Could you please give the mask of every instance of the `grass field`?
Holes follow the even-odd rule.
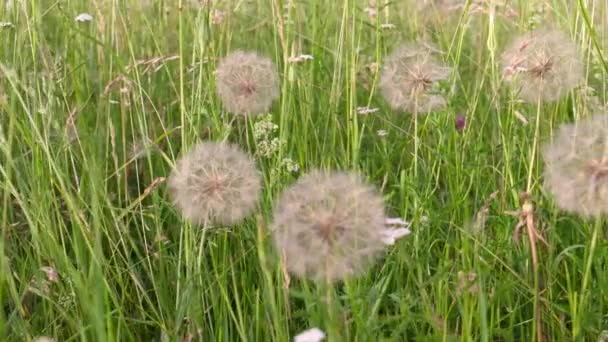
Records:
[[[289,341],[301,331],[317,326],[327,334],[327,341],[608,341],[608,255],[604,218],[587,218],[561,210],[543,184],[543,148],[561,124],[576,122],[599,111],[606,113],[608,4],[606,0],[463,1],[445,11],[436,5],[419,9],[423,1],[357,0],[222,0],[206,5],[184,0],[13,0],[0,3],[0,286],[0,340],[29,341],[43,335],[62,341]],[[384,196],[388,215],[410,221],[412,234],[389,246],[372,268],[358,276],[331,284],[289,275],[271,239],[273,204],[283,190],[311,169],[357,170]],[[183,219],[171,201],[166,182],[178,158],[199,140],[230,141],[252,154],[264,180],[259,210],[237,225],[204,229]],[[584,67],[583,81],[554,102],[523,103],[506,80],[500,56],[515,36],[549,23],[575,41]],[[432,42],[440,51],[439,60],[453,70],[438,86],[447,106],[425,116],[392,109],[378,89],[383,62],[400,44],[412,41]],[[228,114],[216,92],[216,68],[223,57],[236,50],[253,50],[277,63],[281,94],[267,115],[242,117]],[[265,121],[279,126],[261,135],[254,133]],[[74,20],[81,13],[89,13],[93,20]]]

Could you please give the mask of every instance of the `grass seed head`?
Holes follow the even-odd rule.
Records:
[[[255,115],[267,112],[270,108],[274,100],[278,98],[279,94],[279,77],[274,63],[269,59],[254,52],[237,51],[230,54],[220,61],[219,65],[216,71],[216,77],[217,93],[221,100],[226,110],[237,115]]]
[[[545,164],[544,177],[544,187],[552,194],[555,199],[557,206],[566,211],[576,213],[585,217],[597,216],[608,213],[608,115],[603,114],[580,120],[575,123],[562,125],[557,131],[553,141],[544,146],[544,160]]]
[[[430,46],[422,44],[405,44],[398,48],[388,56],[384,63],[380,77],[379,88],[385,99],[394,110],[402,110],[418,114],[423,114],[439,110],[445,107],[446,101],[443,95],[438,92],[438,82],[446,79],[450,76],[451,69],[443,65],[434,55],[435,50]]]
[[[174,204],[188,221],[204,226],[212,223],[230,225],[237,223],[253,212],[257,207],[261,190],[261,177],[255,166],[255,162],[243,151],[235,145],[225,143],[203,142],[195,146],[178,161],[168,180],[169,189]]]
[[[510,81],[518,93],[520,98],[526,102],[533,103],[540,102],[553,102],[563,97],[568,92],[583,81],[584,72],[582,62],[577,47],[567,34],[561,31],[542,28],[527,33],[514,39],[501,57],[506,80]]]
[[[377,256],[385,247],[382,233],[385,229],[384,222],[385,218],[383,199],[376,191],[355,174],[338,172],[313,171],[303,176],[282,194],[275,208],[272,229],[275,243],[279,251],[284,255],[287,268],[291,273],[321,281],[331,282],[360,274],[374,262]]]

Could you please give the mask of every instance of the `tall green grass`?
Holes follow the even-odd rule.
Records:
[[[510,38],[545,18],[570,33],[585,54],[588,83],[601,103],[606,103],[605,21],[600,22],[603,0],[510,1],[519,16],[506,18],[502,7],[486,13],[472,14],[473,1],[467,2],[464,11],[435,26],[400,2],[377,0],[377,22],[369,20],[366,0],[254,1],[225,1],[220,7],[228,14],[220,24],[212,23],[210,10],[194,10],[186,0],[156,1],[148,8],[139,0],[76,1],[14,0],[11,7],[0,3],[0,19],[15,26],[0,28],[0,91],[8,100],[0,105],[0,238],[0,337],[6,341],[22,341],[45,335],[60,341],[176,341],[188,339],[207,341],[285,341],[313,325],[327,332],[331,341],[427,340],[432,341],[519,341],[536,339],[540,328],[546,341],[597,340],[608,327],[608,285],[604,221],[590,222],[559,211],[542,189],[542,163],[535,146],[549,139],[556,126],[591,114],[589,90],[581,87],[559,102],[539,107],[518,103],[503,82],[498,56]],[[412,220],[414,234],[398,242],[368,274],[332,287],[290,277],[280,264],[268,233],[273,198],[299,175],[281,167],[285,157],[299,163],[301,172],[316,167],[360,170],[384,193],[391,214]],[[282,79],[282,95],[271,111],[283,144],[272,158],[257,158],[264,175],[265,190],[261,212],[240,226],[205,231],[183,222],[167,200],[164,180],[181,151],[202,139],[234,141],[254,153],[253,120],[234,120],[224,113],[215,93],[213,72],[219,58],[236,49],[256,50],[277,61]],[[447,86],[449,108],[414,121],[409,114],[392,112],[376,91],[377,77],[367,65],[378,63],[401,41],[428,39],[445,51],[443,59],[457,71]],[[505,214],[522,208],[519,193],[529,189],[535,224],[549,244],[537,244],[539,263],[535,272],[526,233],[516,242],[512,235],[519,218]],[[133,144],[145,138],[157,145],[138,159],[132,153]],[[465,132],[456,131],[453,120],[461,113],[468,118]],[[288,57],[309,53],[315,60],[290,65]],[[356,113],[359,106],[379,107],[380,111],[364,116]],[[91,12],[93,22],[75,23],[75,15]],[[52,282],[41,267],[54,267],[60,278]],[[599,228],[592,259],[589,252],[595,225]],[[530,120],[527,126],[515,116],[518,112]],[[382,23],[394,23],[395,29],[381,28]]]

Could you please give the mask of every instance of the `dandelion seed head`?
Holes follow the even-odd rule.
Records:
[[[578,214],[585,217],[597,216],[608,213],[608,116],[604,114],[580,120],[575,123],[562,125],[557,131],[554,140],[544,146],[544,160],[545,164],[544,177],[544,187],[553,196],[558,207],[566,211]]]
[[[255,115],[268,112],[274,100],[278,98],[279,94],[279,79],[276,67],[271,60],[254,52],[236,51],[225,57],[220,63],[216,71],[217,93],[221,100],[226,110],[237,115]]]
[[[227,225],[236,224],[252,213],[257,208],[261,187],[261,177],[252,159],[237,146],[226,143],[204,142],[196,145],[178,161],[168,180],[169,189],[174,204],[188,221],[204,226],[213,223]]]
[[[352,173],[313,171],[302,177],[282,194],[275,208],[272,229],[276,246],[284,256],[287,269],[292,273],[302,277],[331,282],[360,274],[374,262],[377,256],[385,247],[383,240],[385,228],[384,223],[385,217],[382,197],[358,176]]]
[[[385,61],[380,77],[379,88],[385,99],[394,110],[404,110],[412,113],[423,114],[442,109],[446,104],[444,97],[437,88],[439,82],[449,77],[451,69],[442,65],[434,55],[434,48],[421,44],[405,44],[395,50]]]
[[[527,33],[514,39],[501,57],[505,78],[512,83],[522,100],[531,103],[535,103],[539,100],[543,102],[552,102],[559,99],[583,81],[583,65],[577,47],[567,34],[561,31],[542,28]]]

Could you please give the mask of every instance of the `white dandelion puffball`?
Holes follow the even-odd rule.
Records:
[[[237,146],[226,143],[204,142],[195,145],[192,149],[179,159],[168,180],[168,184],[173,203],[187,220],[195,224],[206,226],[211,223],[226,225],[231,225],[239,222],[252,213],[257,208],[261,191],[261,176],[252,158]]]
[[[254,52],[237,51],[230,54],[220,61],[216,71],[216,79],[217,93],[225,109],[229,112],[238,115],[250,116],[265,113],[269,110],[274,100],[278,98],[280,93],[279,84],[279,78],[275,64],[269,58],[263,57]]]
[[[277,249],[285,258],[287,269],[298,276],[331,282],[360,274],[375,262],[377,256],[385,249],[385,218],[383,198],[372,187],[368,185],[355,173],[313,171],[303,176],[293,185],[284,191],[280,197],[274,210],[274,221],[272,225],[272,231]]]
[[[603,114],[587,118],[571,124],[565,124],[559,127],[553,140],[544,147],[543,155],[545,163],[544,176],[544,186],[547,191],[552,194],[558,207],[566,211],[576,213],[585,217],[597,216],[608,213],[608,115]]]

